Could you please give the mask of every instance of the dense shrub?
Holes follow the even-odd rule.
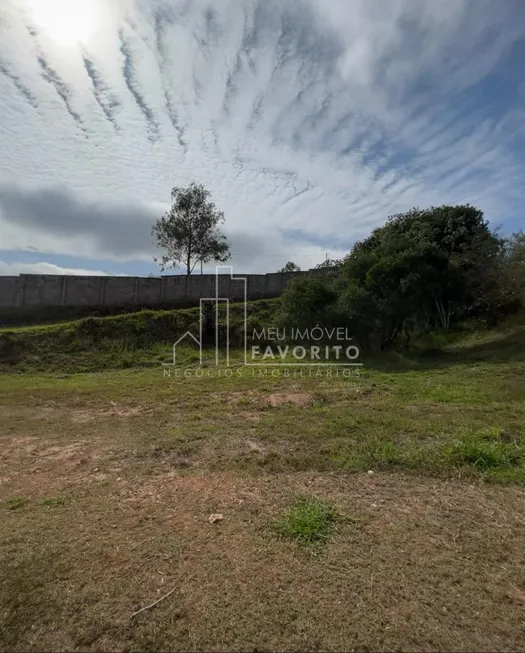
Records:
[[[337,278],[308,277],[292,282],[283,294],[279,316],[282,324],[292,324],[297,327],[330,326],[336,324],[347,327],[363,348],[374,351],[409,344],[415,335],[438,330],[449,331],[463,321],[473,318],[490,326],[511,311],[518,309],[522,301],[525,276],[525,235],[519,233],[506,241],[490,229],[480,210],[467,205],[433,207],[429,209],[413,209],[407,213],[395,215],[363,241],[356,243],[338,271]]]

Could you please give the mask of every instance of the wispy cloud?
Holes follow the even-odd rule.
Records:
[[[93,61],[89,57],[86,53],[82,53],[82,58],[85,69],[93,85],[93,94],[103,113],[109,122],[118,130],[119,128],[116,118],[117,111],[121,104],[117,96],[111,92],[111,88],[104,80]]]
[[[131,46],[124,33],[123,29],[119,30],[120,47],[120,51],[123,57],[123,62],[122,73],[127,87],[144,117],[147,123],[148,133],[153,141],[158,140],[160,127],[156,119],[153,111],[148,105],[143,94],[139,91],[139,87],[135,77],[135,72],[133,56]]]
[[[341,252],[392,213],[416,206],[464,201],[478,204],[492,221],[515,228],[525,200],[525,102],[520,61],[525,55],[525,28],[521,0],[496,4],[489,0],[257,0],[171,0],[130,0],[100,38],[64,53],[47,43],[45,52],[7,34],[0,51],[5,80],[0,106],[6,113],[0,128],[4,152],[4,188],[23,178],[16,205],[26,196],[32,210],[3,209],[4,234],[19,243],[29,243],[32,228],[64,249],[83,238],[86,254],[145,259],[151,255],[148,231],[157,207],[169,200],[170,187],[196,181],[205,183],[227,218],[227,231],[236,242],[240,263],[272,269],[304,254],[303,265],[332,247]],[[74,124],[57,121],[35,69],[44,75],[76,122],[85,125],[86,139],[75,138]],[[40,198],[58,183],[68,188],[51,203],[56,219]],[[20,89],[24,87],[44,113],[14,111],[27,101]],[[5,0],[11,7],[10,31],[25,21],[15,8],[23,0]],[[103,130],[106,119],[120,129]]]
[[[42,77],[53,86],[57,94],[61,99],[67,111],[76,123],[80,126],[82,130],[85,130],[83,120],[79,113],[73,109],[71,102],[71,91],[55,70],[47,62],[43,55],[39,54],[37,57],[37,61],[42,70]]]
[[[38,108],[38,102],[36,96],[22,83],[21,79],[8,68],[5,64],[0,61],[0,73],[9,78],[22,97],[30,103],[34,108]]]
[[[164,11],[159,10],[153,15],[155,38],[155,43],[159,61],[159,68],[162,79],[162,84],[165,101],[165,107],[171,123],[177,135],[179,144],[186,154],[188,145],[184,137],[184,128],[182,127],[180,117],[176,107],[175,94],[169,83],[169,76],[170,64],[164,44],[165,31],[164,26],[171,23],[173,19],[170,15]]]

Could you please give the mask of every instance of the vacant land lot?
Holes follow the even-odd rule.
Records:
[[[391,368],[366,365],[358,376],[335,378],[233,372],[231,378],[213,367],[202,377],[165,377],[161,368],[52,376],[4,375],[0,380],[0,647],[4,650],[488,650],[522,650],[525,639],[525,482],[524,447],[525,390],[522,334],[514,331],[463,344],[459,349],[414,363],[404,361]],[[338,519],[312,545],[283,523],[297,498],[330,507]],[[132,618],[132,614],[170,593],[168,597]],[[223,515],[212,524],[210,514]]]

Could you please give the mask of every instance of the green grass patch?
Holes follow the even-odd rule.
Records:
[[[452,445],[444,449],[444,454],[450,463],[457,466],[467,465],[477,470],[484,471],[524,466],[525,462],[525,450],[515,441],[505,441],[505,433],[499,434],[493,431],[486,434],[481,433],[468,437],[464,437]]]
[[[28,500],[24,497],[15,497],[5,501],[5,505],[7,509],[12,511],[20,509],[24,507],[28,504]]]
[[[41,501],[41,505],[47,508],[53,508],[66,505],[70,503],[71,497],[63,495],[59,495],[61,496],[56,496],[47,498]]]
[[[293,503],[280,517],[273,522],[272,528],[279,536],[296,541],[299,545],[308,546],[326,542],[342,518],[334,506],[316,497],[302,495],[294,498]]]

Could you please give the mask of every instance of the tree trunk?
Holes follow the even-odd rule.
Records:
[[[381,344],[380,348],[381,352],[387,350],[394,342],[402,327],[404,323],[404,319],[403,318],[394,328],[390,330],[390,333],[386,340]]]
[[[449,305],[445,310],[442,300],[435,299],[436,308],[437,308],[442,327],[444,331],[448,332],[450,328],[450,315],[451,311]]]
[[[187,257],[186,262],[187,272],[187,276],[190,276],[192,271],[191,264],[191,260],[193,252],[193,235],[191,229],[191,218],[190,220],[190,228],[188,237],[187,250]]]

